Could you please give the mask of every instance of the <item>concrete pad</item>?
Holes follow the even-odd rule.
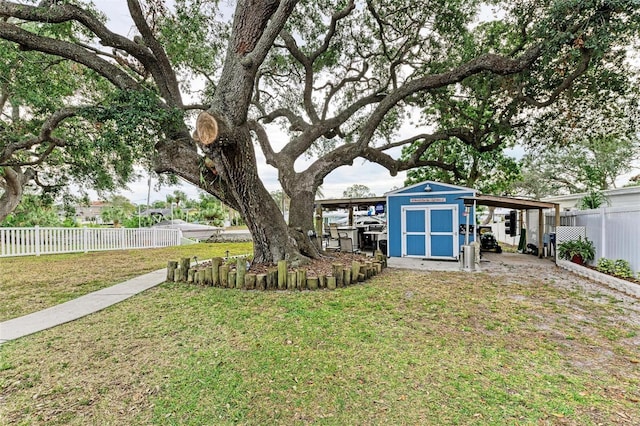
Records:
[[[533,266],[548,267],[554,263],[552,258],[541,258],[526,254],[502,252],[503,253],[487,252],[483,252],[480,264],[476,263],[473,272],[499,270],[501,270],[508,266],[518,267],[519,266]],[[387,261],[388,266],[393,268],[423,270],[446,271],[462,271],[459,261],[434,260],[417,258],[401,257],[389,257]]]
[[[387,259],[387,267],[392,268],[422,270],[442,271],[459,272],[461,271],[460,264],[457,260],[436,260],[405,257],[391,257]],[[479,268],[475,269],[479,271]]]
[[[0,344],[62,324],[66,323],[98,311],[127,299],[134,295],[163,283],[166,279],[166,269],[161,269],[132,279],[127,281],[86,295],[59,305],[54,306],[44,310],[9,320],[0,323]]]

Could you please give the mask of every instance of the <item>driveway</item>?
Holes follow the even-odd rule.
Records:
[[[615,300],[634,314],[625,319],[640,326],[640,298],[618,290],[602,282],[584,277],[556,265],[552,257],[541,259],[533,255],[503,252],[499,254],[492,252],[483,252],[482,259],[478,268],[473,272],[464,272],[470,275],[470,280],[477,272],[506,278],[511,282],[525,285],[542,280],[552,285],[571,291],[578,291],[587,293],[589,298],[595,298],[605,300]],[[427,260],[415,258],[388,258],[388,267],[393,268],[427,271],[435,271],[462,272],[458,261],[449,261]]]

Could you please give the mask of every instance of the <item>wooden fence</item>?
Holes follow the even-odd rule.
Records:
[[[182,236],[179,229],[131,228],[46,228],[37,226],[30,228],[0,228],[0,257],[6,257],[81,252],[134,249],[145,248],[163,247],[180,245]]]
[[[241,256],[233,259],[214,258],[209,261],[194,265],[191,257],[183,258],[178,261],[169,261],[167,267],[167,281],[192,283],[207,286],[248,290],[315,290],[324,289],[333,290],[362,282],[380,273],[387,265],[387,259],[385,255],[378,251],[373,259],[360,261],[353,260],[351,264],[333,263],[330,275],[312,276],[307,276],[307,269],[291,269],[285,260],[278,261],[277,266],[268,268],[266,272],[257,274],[247,270],[246,258]]]

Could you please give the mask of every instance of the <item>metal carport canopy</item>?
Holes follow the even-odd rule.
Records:
[[[474,204],[483,205],[491,207],[501,207],[516,210],[538,210],[538,236],[543,236],[543,209],[555,209],[555,225],[559,224],[560,220],[560,211],[558,203],[553,203],[527,199],[499,196],[478,194],[474,197],[461,197],[464,201],[465,205],[470,205]],[[542,246],[539,251],[539,257],[542,258],[543,254]],[[540,239],[537,244],[541,246]]]
[[[364,206],[369,206],[374,205],[378,203],[386,203],[386,197],[365,197],[361,198],[350,198],[332,199],[316,200],[315,204],[320,206],[323,208],[344,208]]]
[[[316,222],[316,232],[321,236],[323,232],[322,225],[322,209],[328,209],[347,208],[349,211],[348,215],[349,225],[353,225],[353,209],[362,206],[368,206],[375,205],[379,203],[382,203],[386,205],[386,197],[365,197],[361,198],[351,198],[333,199],[315,200],[315,209],[316,211],[315,216],[321,220]]]
[[[558,209],[559,204],[534,200],[518,198],[499,196],[478,194],[476,197],[460,197],[464,200],[465,204],[473,204],[474,201],[476,204],[494,207],[502,207],[517,210],[540,209]]]

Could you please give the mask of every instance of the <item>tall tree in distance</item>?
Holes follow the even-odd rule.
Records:
[[[36,51],[75,63],[108,81],[130,103],[119,109],[132,121],[153,117],[150,128],[158,137],[153,149],[156,171],[176,174],[221,200],[241,213],[254,239],[254,261],[268,263],[283,259],[301,262],[321,254],[307,236],[313,229],[313,206],[316,190],[331,171],[362,158],[385,167],[391,175],[430,163],[422,154],[436,141],[457,140],[482,152],[503,148],[506,137],[519,125],[533,126],[536,122],[528,119],[586,97],[598,97],[600,104],[628,91],[631,76],[624,58],[639,30],[640,15],[635,0],[602,1],[596,0],[490,2],[501,11],[500,19],[478,19],[485,2],[456,0],[417,2],[405,0],[355,1],[238,0],[230,22],[213,2],[175,0],[173,9],[163,7],[163,1],[126,1],[136,30],[130,38],[112,32],[85,3],[42,2],[38,7],[0,0],[0,38],[13,43],[16,50]],[[292,201],[288,227],[260,178],[254,149],[257,145],[269,164],[278,170],[280,184]],[[488,98],[487,116],[478,121],[466,108],[456,121],[444,114],[444,106],[465,97],[466,85]],[[40,29],[72,22],[88,40],[64,40]],[[207,83],[194,105],[184,103],[193,76],[202,76]],[[399,132],[402,126],[409,123],[416,106],[423,110],[422,120],[410,136]],[[415,150],[408,158],[397,158],[398,150],[413,143]],[[271,136],[273,125],[288,132],[285,140]],[[299,159],[310,160],[297,169]]]
[[[566,146],[540,146],[527,152],[522,160],[522,178],[513,183],[513,191],[517,193],[538,199],[550,195],[562,195],[594,191],[599,191],[616,188],[616,180],[622,175],[632,171],[634,162],[640,158],[640,143],[635,134],[628,138],[622,136],[609,135],[581,138]]]
[[[361,184],[354,184],[347,188],[343,193],[343,198],[359,198],[374,197],[377,195],[373,192],[372,192],[368,186]]]

